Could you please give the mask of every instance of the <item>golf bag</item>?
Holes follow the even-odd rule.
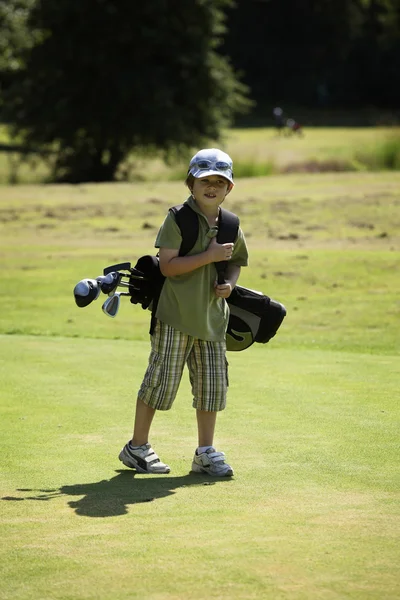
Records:
[[[138,280],[131,276],[129,280],[129,290],[131,303],[141,305],[144,310],[149,308],[155,313],[154,302],[157,302],[163,286],[165,279],[160,270],[158,256],[149,255],[145,255],[138,260],[135,266],[135,270],[143,275],[143,280]]]
[[[286,315],[286,309],[282,304],[259,292],[237,285],[232,291],[227,301],[230,311],[230,315],[226,337],[227,350],[234,351],[238,351],[245,350],[255,342],[265,344],[275,335]]]
[[[227,350],[238,351],[244,350],[255,342],[266,343],[276,334],[286,314],[286,309],[282,304],[261,293],[240,286],[236,286],[227,300],[230,311],[230,317],[226,336]],[[143,309],[150,309],[152,313],[150,329],[150,334],[153,333],[156,320],[155,316],[159,298],[165,278],[160,272],[158,256],[146,255],[140,258],[135,266],[135,271],[143,273],[143,280],[129,279],[129,285],[130,301],[134,304],[141,304]],[[198,216],[186,203],[169,209],[173,212],[176,221],[181,230],[182,240],[179,255],[184,257],[192,249],[197,239],[199,229]],[[239,220],[237,216],[221,207],[217,240],[220,244],[236,241],[239,225]],[[224,283],[224,274],[228,261],[215,263],[218,275],[218,283]]]

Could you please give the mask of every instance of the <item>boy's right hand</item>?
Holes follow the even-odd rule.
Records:
[[[211,240],[207,250],[210,256],[212,262],[218,262],[223,261],[230,260],[232,256],[234,245],[233,243],[229,243],[221,244],[218,243],[215,237],[211,239]]]

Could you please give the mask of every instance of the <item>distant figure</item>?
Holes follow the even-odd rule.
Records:
[[[279,135],[281,134],[285,126],[285,123],[283,115],[283,111],[281,107],[275,107],[273,110],[273,115],[275,123],[275,126]]]
[[[296,121],[292,118],[288,118],[286,122],[287,131],[287,135],[297,135],[300,137],[304,136],[303,135],[303,129],[301,125]]]

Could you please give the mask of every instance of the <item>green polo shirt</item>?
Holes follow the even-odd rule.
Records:
[[[157,318],[184,333],[199,339],[210,341],[224,341],[229,318],[229,308],[226,300],[215,295],[214,284],[217,278],[217,273],[214,263],[210,263],[191,272],[173,277],[167,277],[163,286],[156,313]],[[155,248],[179,249],[182,241],[180,229],[175,220],[173,213],[169,212],[160,229],[155,242]],[[189,197],[186,202],[199,215],[199,233],[196,243],[188,255],[198,254],[206,250],[212,238],[217,233],[217,227],[210,227],[206,217],[200,210],[193,198]],[[230,264],[244,266],[248,265],[248,253],[245,239],[242,231],[239,227]]]

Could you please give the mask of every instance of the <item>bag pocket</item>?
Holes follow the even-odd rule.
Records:
[[[161,383],[163,370],[164,361],[164,357],[156,351],[152,350],[149,357],[149,362],[143,381],[143,385],[149,388],[154,388],[158,387]]]

